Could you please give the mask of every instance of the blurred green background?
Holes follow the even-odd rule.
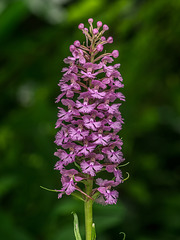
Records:
[[[75,211],[79,216],[82,235],[84,234],[83,205],[78,200],[65,196],[58,201],[56,193],[48,192],[40,189],[40,185],[54,189],[60,189],[60,174],[52,169],[57,159],[53,154],[56,149],[54,142],[57,107],[54,101],[59,92],[58,82],[62,75],[63,60],[69,53],[69,46],[75,40],[84,41],[84,37],[77,27],[81,21],[87,25],[87,19],[92,16],[96,22],[100,20],[111,27],[106,36],[110,35],[114,37],[114,44],[107,46],[108,50],[118,49],[120,53],[118,60],[121,64],[121,73],[124,79],[126,101],[121,108],[122,114],[125,119],[125,124],[121,134],[124,140],[123,152],[129,165],[123,169],[125,178],[127,170],[130,174],[130,179],[119,187],[120,198],[117,205],[104,207],[99,205],[94,206],[94,220],[96,224],[98,240],[116,240],[124,238],[119,232],[124,231],[127,235],[127,240],[180,240],[180,193],[178,192],[180,148],[180,67],[180,1],[174,0],[121,0],[117,1],[97,0],[26,0],[22,1],[0,0],[0,7],[0,106],[0,159],[0,240],[66,240],[74,239],[73,232],[73,217],[70,212]]]

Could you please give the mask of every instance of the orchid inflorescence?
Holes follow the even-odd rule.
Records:
[[[64,59],[64,62],[70,66],[62,68],[63,76],[58,85],[62,93],[56,98],[56,103],[61,102],[64,107],[59,107],[58,118],[56,124],[56,128],[60,128],[56,135],[55,143],[60,148],[55,152],[55,156],[59,157],[59,161],[55,165],[55,169],[60,171],[61,175],[62,189],[58,191],[58,198],[61,198],[64,193],[68,195],[76,193],[80,194],[77,196],[83,200],[88,198],[104,205],[111,204],[116,204],[119,193],[111,188],[117,186],[124,181],[121,170],[119,168],[124,160],[123,155],[121,150],[123,142],[118,133],[122,128],[123,120],[119,108],[122,103],[112,103],[116,100],[125,101],[124,95],[117,90],[124,87],[123,80],[119,71],[120,64],[110,65],[119,54],[118,50],[115,50],[110,53],[102,53],[105,44],[109,43],[113,43],[113,38],[108,36],[107,40],[102,34],[110,28],[106,25],[103,25],[101,21],[97,21],[97,27],[93,29],[93,20],[91,17],[88,21],[90,25],[89,29],[85,28],[83,23],[79,24],[79,28],[85,36],[86,40],[82,45],[77,39],[70,47],[70,52],[73,54]],[[83,184],[86,185],[90,179],[93,183],[91,192],[88,192],[83,189]],[[109,180],[97,177],[103,171],[110,173],[111,179]]]

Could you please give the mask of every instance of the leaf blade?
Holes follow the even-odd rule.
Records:
[[[80,235],[79,228],[78,218],[76,213],[72,212],[72,213],[74,217],[74,232],[76,240],[82,240]]]

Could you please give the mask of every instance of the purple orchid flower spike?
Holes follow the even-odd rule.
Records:
[[[78,39],[70,46],[70,56],[64,59],[64,63],[69,65],[61,70],[63,75],[59,82],[60,94],[56,99],[56,103],[60,103],[56,127],[58,130],[54,141],[58,148],[54,155],[59,158],[53,169],[60,171],[62,187],[58,192],[58,198],[62,198],[63,194],[69,195],[74,194],[85,203],[86,235],[86,240],[92,240],[92,205],[94,201],[104,205],[117,203],[119,193],[113,188],[124,182],[121,169],[119,169],[120,165],[124,160],[122,152],[122,140],[119,136],[119,132],[122,128],[124,122],[119,109],[121,105],[120,101],[125,101],[125,97],[119,90],[124,87],[122,77],[119,71],[120,64],[112,64],[115,58],[119,56],[118,50],[113,50],[111,53],[103,52],[106,44],[113,44],[113,39],[111,36],[106,38],[103,34],[110,28],[105,24],[103,25],[101,21],[98,21],[96,27],[93,27],[93,20],[91,17],[88,21],[90,26],[88,30],[81,22],[78,27],[85,36],[85,41],[82,45]],[[102,171],[106,171],[110,177],[110,180],[100,178]],[[81,187],[85,185],[85,189]]]

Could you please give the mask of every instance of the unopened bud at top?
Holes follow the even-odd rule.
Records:
[[[108,36],[107,43],[113,43],[113,39],[111,36],[109,38]]]
[[[93,23],[93,19],[91,18],[88,19],[89,24],[92,24]]]
[[[101,38],[101,41],[106,41],[106,39],[103,35]]]
[[[97,22],[97,27],[100,28],[102,26],[102,22],[100,21]]]
[[[117,50],[113,50],[112,55],[115,59],[116,58],[119,56],[119,51]]]
[[[99,32],[97,28],[94,28],[93,31],[94,36],[95,35]]]
[[[81,22],[78,26],[78,27],[80,30],[84,29],[84,24],[82,23]]]
[[[75,42],[74,40],[74,46],[76,47],[80,47],[81,43],[80,45],[80,41],[76,40]]]
[[[84,28],[84,30],[88,32],[88,28]]]
[[[70,48],[70,52],[76,51],[74,50],[76,49],[74,45],[70,45],[69,50]]]
[[[103,50],[103,45],[102,44],[98,44],[96,48],[98,52],[102,52]]]
[[[105,23],[103,26],[103,30],[105,31],[109,30],[109,28]]]

